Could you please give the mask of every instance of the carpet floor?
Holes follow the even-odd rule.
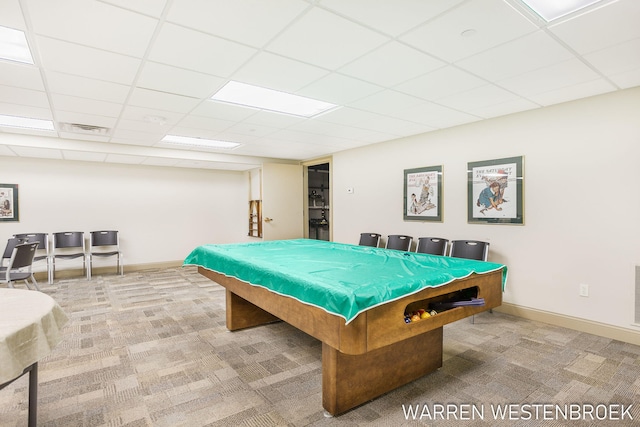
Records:
[[[640,346],[506,315],[486,312],[476,316],[473,325],[467,318],[444,327],[444,366],[437,371],[337,417],[326,417],[321,398],[321,342],[282,322],[230,333],[225,326],[225,289],[197,273],[194,268],[173,268],[94,277],[90,282],[81,278],[55,281],[53,285],[41,284],[42,290],[54,298],[69,316],[64,339],[39,366],[38,425],[44,427],[105,426],[109,427],[176,426],[386,426],[627,426],[640,425]],[[0,392],[0,427],[27,426],[28,376],[24,376]]]

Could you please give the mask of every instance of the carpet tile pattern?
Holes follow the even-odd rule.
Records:
[[[63,342],[39,366],[38,425],[45,427],[243,426],[250,427],[285,426],[564,426],[640,426],[640,347],[626,343],[498,313],[477,314],[473,324],[466,318],[444,328],[444,364],[440,370],[337,417],[326,417],[321,404],[321,343],[283,322],[229,333],[225,326],[225,289],[198,274],[193,267],[131,272],[124,276],[108,275],[55,281],[53,285],[42,285],[43,292],[52,296],[70,317]],[[27,426],[28,378],[24,376],[0,392],[0,427]]]

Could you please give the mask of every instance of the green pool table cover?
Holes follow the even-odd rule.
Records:
[[[504,290],[507,277],[507,268],[502,264],[439,256],[308,239],[296,239],[250,243],[224,244],[207,244],[195,248],[184,261],[184,265],[194,265],[241,280],[255,286],[261,286],[281,295],[291,297],[341,317],[348,323],[360,313],[379,305],[413,294],[427,287],[437,287],[470,275],[502,270],[502,285]]]

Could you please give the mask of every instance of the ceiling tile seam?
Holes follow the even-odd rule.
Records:
[[[159,17],[137,10],[127,8],[121,5],[112,3],[102,0],[94,0],[96,1],[110,7],[115,8],[129,12],[135,14],[149,18],[156,19],[156,21]],[[168,9],[173,2],[173,0],[166,0],[166,2],[162,12],[161,17],[163,15],[165,10]]]
[[[180,126],[180,122],[191,115],[203,105],[209,102],[215,102],[210,99],[219,89],[232,80],[234,76],[261,53],[265,52],[308,65],[321,68],[314,65],[303,62],[283,55],[268,51],[266,47],[276,39],[296,22],[315,7],[310,4],[277,33],[267,42],[260,47],[254,46],[223,37],[168,20],[166,21],[174,25],[203,34],[250,48],[256,51],[241,64],[227,77],[219,76],[207,73],[200,74],[214,76],[225,80],[224,83],[214,89],[196,105],[183,116],[168,132]],[[244,122],[249,118],[258,114],[263,110],[257,109],[252,109],[256,112],[242,121]],[[219,134],[228,131],[233,125],[217,132]],[[200,117],[207,117],[203,116],[195,114]],[[156,61],[149,61],[154,62],[159,63]]]
[[[154,18],[157,22],[154,31],[142,57],[139,65],[126,97],[122,104],[119,115],[112,129],[116,129],[123,118],[123,114],[128,107],[134,92],[138,86],[137,84],[147,61],[151,51],[156,42],[163,25],[166,21],[166,17],[173,3],[173,0],[168,0],[163,9],[161,16],[158,18]],[[114,142],[114,136],[112,132],[109,139],[109,142]],[[177,123],[186,117],[188,113],[183,115],[182,118],[175,123]],[[169,132],[173,129],[173,125],[166,130]],[[178,114],[180,113],[174,112],[174,113]]]
[[[44,68],[42,65],[43,62],[40,54],[40,50],[33,31],[33,23],[31,22],[30,15],[25,5],[25,0],[20,0],[18,2],[25,25],[26,30],[25,35],[27,39],[33,60],[34,60],[34,64],[29,66],[37,67],[44,88],[51,117],[54,124],[55,136],[59,138],[59,133],[55,123],[57,123],[53,101],[49,95],[50,89]]]
[[[576,51],[561,38],[556,35],[551,29],[545,28],[544,30],[548,36],[549,36],[559,44],[569,51],[574,57],[586,66],[591,70],[618,90],[622,89],[620,86],[611,80],[608,76],[603,73],[596,67],[584,58],[584,55],[580,54]],[[618,43],[607,47],[602,49],[607,49],[620,43]]]

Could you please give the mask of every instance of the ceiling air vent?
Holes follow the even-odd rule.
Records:
[[[110,133],[110,129],[105,127],[93,125],[74,123],[68,123],[60,122],[60,131],[75,133],[86,134],[100,136],[107,135]]]

